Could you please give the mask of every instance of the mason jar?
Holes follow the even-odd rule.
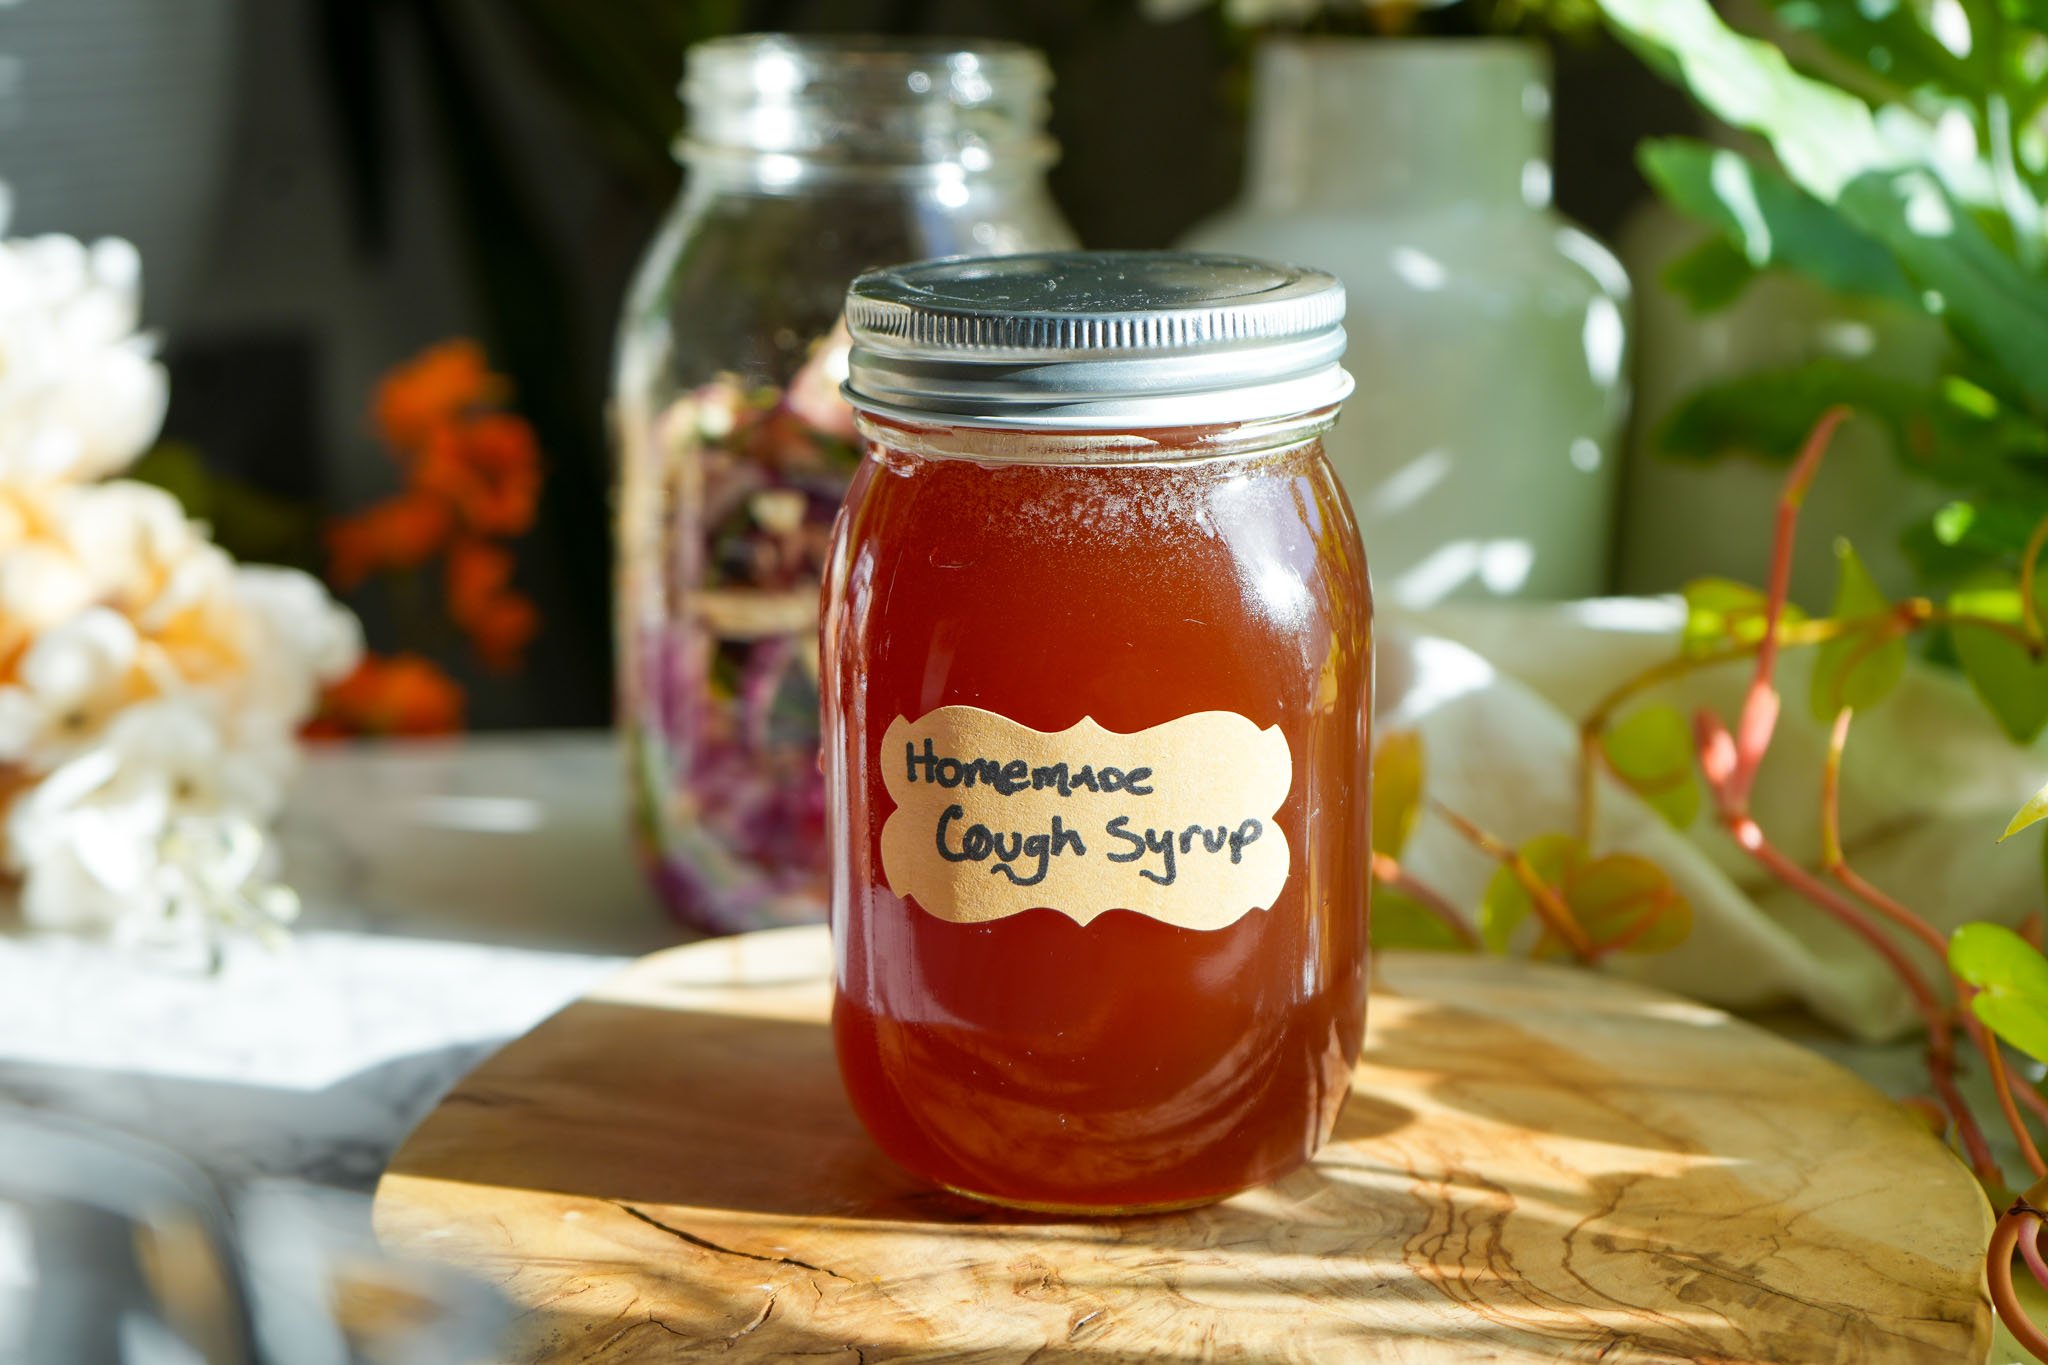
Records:
[[[1055,149],[1043,129],[1050,75],[1040,54],[1023,46],[768,35],[717,39],[689,51],[683,88],[689,127],[679,145],[687,187],[651,247],[626,305],[617,355],[617,626],[620,704],[636,841],[666,902],[686,924],[713,933],[823,918],[825,905],[823,798],[818,763],[816,603],[829,528],[858,459],[851,415],[839,396],[847,343],[836,323],[847,283],[863,269],[908,259],[1059,247],[1071,238],[1043,183]]]
[[[939,1186],[998,1204],[1116,1214],[1201,1204],[1277,1178],[1308,1160],[1332,1130],[1358,1055],[1366,998],[1371,602],[1359,535],[1322,443],[1352,382],[1342,369],[1344,290],[1328,274],[1239,258],[1162,253],[1052,253],[915,265],[862,276],[849,294],[852,397],[866,449],[832,548],[822,639],[839,1064],[854,1107],[887,1154]]]

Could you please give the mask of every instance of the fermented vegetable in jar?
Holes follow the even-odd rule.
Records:
[[[1043,182],[1055,148],[1043,130],[1049,74],[1039,53],[1014,44],[767,34],[720,38],[691,48],[683,90],[690,120],[678,147],[688,186],[649,250],[621,322],[616,385],[619,696],[635,841],[668,908],[690,927],[717,933],[825,918],[825,849],[815,648],[819,581],[831,523],[858,459],[851,414],[838,394],[847,348],[836,322],[848,282],[862,270],[913,257],[1044,249],[1072,240]]]
[[[850,382],[865,449],[829,554],[821,664],[837,986],[832,1027],[848,1093],[869,1130],[895,1160],[950,1190],[1014,1206],[1100,1213],[1197,1205],[1273,1179],[1308,1160],[1333,1127],[1361,1042],[1366,995],[1371,601],[1354,519],[1320,446],[1345,394],[1341,287],[1323,273],[1236,258],[1159,253],[1053,253],[911,266],[864,275],[849,292]]]

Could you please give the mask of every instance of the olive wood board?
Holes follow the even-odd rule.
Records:
[[[1125,1220],[1076,1220],[1009,1212],[938,1193],[881,1156],[847,1107],[829,1035],[830,946],[824,929],[792,929],[706,942],[649,956],[507,1047],[459,1084],[403,1145],[377,1190],[375,1224],[387,1246],[480,1272],[520,1306],[511,1359],[549,1365],[680,1361],[1240,1361],[1977,1362],[1989,1352],[1993,1325],[1981,1278],[1990,1213],[1966,1168],[1910,1116],[1835,1064],[1717,1011],[1597,974],[1499,959],[1396,952],[1376,964],[1366,1052],[1332,1142],[1307,1170],[1207,1209]]]

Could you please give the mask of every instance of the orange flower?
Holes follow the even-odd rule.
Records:
[[[425,657],[403,654],[388,657],[366,656],[354,672],[326,691],[318,717],[305,728],[307,736],[332,738],[353,735],[393,735],[420,736],[450,733],[462,729],[464,700],[462,688]]]
[[[482,349],[474,342],[464,339],[445,342],[427,349],[410,362],[386,375],[377,388],[373,408],[375,422],[384,439],[401,452],[415,452],[438,429],[477,407],[503,398],[506,382],[489,371]]]
[[[376,571],[417,571],[444,552],[449,614],[487,667],[513,668],[540,628],[537,606],[511,585],[514,557],[493,537],[514,537],[533,527],[542,483],[540,455],[533,427],[519,417],[497,410],[509,389],[474,342],[456,339],[429,349],[383,379],[372,406],[380,432],[397,457],[404,476],[405,491],[328,527],[329,577],[338,589],[352,588]],[[435,733],[461,724],[462,690],[426,660],[410,655],[370,664],[334,691],[311,733]]]
[[[460,540],[449,548],[446,583],[450,617],[469,637],[484,665],[500,672],[516,667],[524,650],[539,630],[539,615],[533,601],[509,587],[513,566],[512,553],[496,545],[478,540]]]
[[[454,530],[454,515],[446,502],[438,498],[410,492],[400,494],[373,505],[352,517],[337,520],[327,528],[330,582],[341,591],[351,590],[376,571],[418,568],[440,550]]]
[[[491,542],[465,538],[452,543],[447,556],[446,590],[451,618],[460,624],[508,587],[515,562],[510,551]]]
[[[492,413],[458,425],[443,426],[433,433],[412,471],[413,487],[446,499],[454,506],[468,530],[485,535],[520,535],[532,527],[540,488],[539,454],[533,428],[520,417]]]
[[[517,670],[525,650],[539,630],[539,614],[534,602],[521,594],[508,592],[490,600],[465,627],[478,657],[486,668],[502,673]]]

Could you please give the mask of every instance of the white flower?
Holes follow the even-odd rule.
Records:
[[[296,764],[298,732],[316,709],[322,688],[352,673],[363,653],[362,633],[357,618],[334,600],[317,580],[299,571],[275,567],[237,566],[227,587],[241,633],[242,668],[236,676],[219,683],[228,708],[222,727],[231,744],[243,753],[262,756],[282,778]]]
[[[0,658],[22,649],[41,632],[77,615],[94,602],[93,580],[63,545],[49,542],[30,542],[0,551]]]
[[[294,570],[239,567],[165,490],[103,477],[127,465],[154,436],[165,404],[164,376],[136,331],[139,272],[132,247],[49,238],[0,243],[0,892],[15,890],[23,918],[33,927],[106,931],[122,942],[195,949],[212,961],[227,930],[273,933],[296,912],[296,899],[267,881],[275,856],[267,833],[296,760],[298,732],[317,705],[322,686],[353,669],[362,651],[359,624],[313,579]]]
[[[171,615],[205,594],[207,582],[228,572],[232,562],[211,543],[202,525],[189,519],[175,497],[160,488],[126,480],[57,489],[43,500],[53,537],[67,549],[87,575],[95,599],[116,606],[146,630],[155,629]]]
[[[97,740],[106,722],[125,704],[151,696],[182,696],[216,713],[232,744],[260,751],[280,777],[290,768],[296,733],[317,704],[321,687],[351,670],[360,655],[360,627],[317,581],[295,570],[236,566],[162,490],[116,480],[0,500],[13,519],[0,518],[0,763],[44,774]]]
[[[148,339],[139,335],[140,261],[131,244],[110,238],[88,246],[68,237],[48,236],[0,242],[0,482],[15,484],[82,481],[103,477],[127,466],[151,443],[160,427],[167,400],[167,379]]]
[[[355,615],[335,601],[319,581],[298,570],[265,566],[238,566],[234,572],[234,593],[255,634],[253,675],[262,675],[269,686],[272,709],[288,710],[300,721],[308,715],[322,685],[340,679],[355,669],[363,653],[362,629]]]
[[[228,909],[236,916],[253,908],[236,899],[243,891],[276,909],[277,899],[255,883],[268,866],[268,844],[260,828],[282,801],[282,787],[260,758],[231,749],[208,708],[189,699],[157,699],[126,708],[108,727],[100,743],[72,759],[14,800],[6,821],[8,868],[21,877],[21,911],[28,924],[39,928],[109,930],[154,941],[168,925],[188,936]]]
[[[0,764],[18,765],[33,773],[46,773],[90,745],[116,710],[132,698],[132,679],[138,648],[137,632],[127,618],[107,608],[93,607],[38,636],[22,655],[14,682],[0,686]]]

